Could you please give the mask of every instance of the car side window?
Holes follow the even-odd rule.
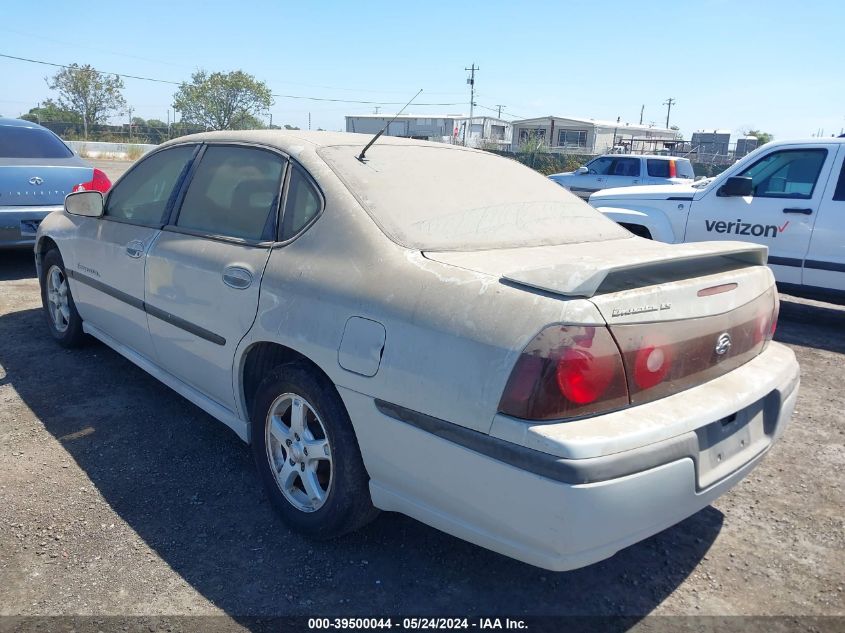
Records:
[[[591,161],[586,165],[588,169],[588,174],[604,175],[608,174],[614,159],[607,157],[601,157]]]
[[[652,177],[669,178],[670,176],[670,168],[668,160],[654,159],[646,159],[648,175]]]
[[[843,162],[838,181],[838,183],[833,196],[833,200],[838,201],[845,201],[845,159]]]
[[[309,180],[300,168],[296,166],[291,173],[285,205],[282,224],[281,239],[286,240],[294,236],[304,228],[320,211],[322,204],[321,198]]]
[[[738,176],[752,178],[752,194],[756,197],[766,197],[796,199],[810,199],[827,155],[827,149],[805,149],[803,150],[784,150],[772,152],[741,172]]]
[[[104,216],[119,220],[146,225],[159,225],[163,223],[168,204],[175,187],[185,172],[196,150],[196,145],[187,145],[161,150],[142,160],[127,173],[112,189],[108,196]]]
[[[637,158],[618,158],[615,159],[611,175],[631,177],[638,177],[640,174],[640,160]]]
[[[258,241],[274,239],[282,176],[286,160],[279,155],[263,149],[239,146],[220,145],[207,147],[194,172],[176,221],[176,226],[213,235]]]

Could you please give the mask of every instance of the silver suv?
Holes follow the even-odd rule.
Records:
[[[669,156],[647,155],[626,155],[612,154],[597,157],[573,172],[566,172],[549,175],[550,179],[583,199],[587,199],[594,192],[604,189],[640,185],[689,184],[695,179],[692,165],[688,159]]]

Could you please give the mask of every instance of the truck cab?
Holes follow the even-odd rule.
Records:
[[[785,291],[823,299],[845,301],[845,138],[771,142],[748,155],[703,187],[681,186],[651,186],[601,191],[590,196],[590,204],[637,235],[671,243],[713,240],[742,240],[766,245],[769,250],[769,263],[779,283]]]

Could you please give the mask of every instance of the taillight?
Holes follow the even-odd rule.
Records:
[[[90,190],[100,191],[100,192],[105,193],[111,188],[111,182],[105,173],[99,169],[95,168],[94,167],[92,180],[74,186],[72,190],[74,192]]]
[[[629,401],[625,373],[620,352],[608,330],[603,326],[552,326],[542,331],[523,351],[512,372],[500,402],[499,410],[503,413],[523,419],[542,420],[565,418],[607,411],[627,405]]]
[[[676,162],[673,160],[669,160],[669,177],[672,178],[676,178],[677,176],[677,169]]]
[[[648,389],[659,384],[664,380],[673,364],[674,356],[674,347],[666,342],[647,342],[635,353],[633,371],[633,381],[639,389]]]
[[[775,289],[774,296],[774,304],[772,313],[771,322],[770,328],[766,338],[766,342],[772,340],[776,331],[779,314],[780,302],[778,293]]]

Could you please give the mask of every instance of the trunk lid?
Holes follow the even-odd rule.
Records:
[[[91,180],[93,176],[93,168],[70,161],[66,164],[57,164],[58,160],[42,161],[28,159],[26,165],[21,165],[21,159],[0,159],[0,206],[43,206],[62,205],[66,195],[72,192],[74,186]]]
[[[777,296],[771,271],[765,266],[767,247],[737,242],[712,242],[671,245],[635,238],[607,242],[470,253],[426,253],[427,258],[499,276],[502,282],[532,291],[587,298],[599,309],[622,357],[631,405],[642,403],[700,384],[728,372],[757,356],[770,340],[777,311]]]

